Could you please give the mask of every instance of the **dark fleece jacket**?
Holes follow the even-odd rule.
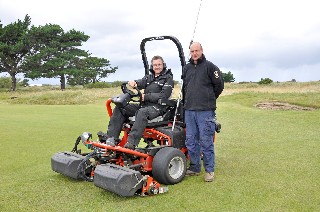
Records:
[[[154,106],[160,109],[164,109],[165,107],[160,104],[161,101],[165,101],[169,99],[172,93],[173,88],[174,86],[173,77],[172,73],[170,69],[166,69],[161,72],[159,76],[155,77],[154,72],[150,70],[151,74],[145,76],[141,79],[139,80],[135,80],[139,89],[144,89],[144,95],[145,93],[143,106]]]
[[[183,71],[182,77],[183,81],[183,102],[185,110],[198,110],[202,111],[209,110],[216,110],[216,100],[222,92],[224,88],[224,83],[222,78],[222,74],[218,67],[211,62],[207,60],[203,54],[202,57],[198,59],[197,64],[196,64],[190,59],[188,64],[184,66]]]

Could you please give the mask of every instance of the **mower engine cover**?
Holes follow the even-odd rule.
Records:
[[[81,179],[78,172],[78,167],[81,162],[85,159],[85,156],[80,155],[72,152],[61,152],[54,154],[51,159],[51,164],[52,170],[59,173],[72,178],[77,179]]]
[[[173,130],[171,126],[163,126],[165,127],[160,127],[156,128],[156,130],[163,133],[171,137],[173,143],[172,146],[176,148],[183,148],[187,147],[185,145],[186,136],[185,135],[184,128],[179,126],[175,126]]]
[[[111,99],[113,103],[117,106],[121,108],[125,107],[130,102],[131,98],[129,94],[128,93],[124,93],[122,94],[121,94],[117,96],[116,96]]]
[[[143,187],[143,177],[140,172],[124,167],[113,164],[103,164],[99,165],[95,168],[94,175],[94,184],[99,187],[122,196],[133,196],[137,191]]]

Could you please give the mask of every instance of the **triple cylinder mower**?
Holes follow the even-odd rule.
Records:
[[[142,139],[147,144],[142,148],[128,149],[124,147],[134,122],[134,117],[130,117],[124,124],[122,130],[122,138],[116,141],[116,146],[111,146],[106,144],[106,135],[98,131],[96,140],[93,139],[93,135],[89,132],[85,132],[78,136],[74,146],[71,151],[58,152],[52,156],[51,161],[52,170],[59,173],[74,179],[81,180],[91,181],[98,187],[122,196],[126,196],[141,195],[141,196],[152,195],[165,192],[169,189],[164,185],[171,185],[181,182],[185,176],[187,165],[187,149],[185,145],[185,126],[183,118],[183,112],[182,105],[180,98],[161,103],[168,108],[163,115],[148,121],[148,124],[143,133]],[[122,108],[133,101],[141,105],[142,95],[138,88],[133,89],[128,89],[126,83],[121,85],[122,93],[106,101],[106,107],[109,117],[112,117],[112,103]],[[149,67],[147,58],[145,52],[145,44],[149,41],[169,39],[175,43],[178,49],[181,66],[185,66],[185,60],[182,47],[180,43],[175,37],[169,36],[161,36],[159,37],[151,37],[143,39],[141,43],[140,48],[145,69],[145,74],[149,74]],[[87,149],[83,150],[78,145],[82,145]]]

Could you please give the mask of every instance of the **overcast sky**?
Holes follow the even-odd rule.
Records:
[[[270,78],[274,81],[289,81],[293,79],[300,81],[320,81],[320,17],[318,0],[201,0],[93,0],[89,1],[79,0],[57,0],[51,1],[41,0],[0,0],[0,20],[4,26],[18,20],[23,20],[27,13],[31,18],[31,24],[37,26],[49,23],[59,25],[66,31],[73,29],[81,31],[90,36],[89,40],[85,43],[82,48],[89,51],[93,56],[106,58],[110,61],[112,66],[119,66],[117,72],[109,76],[106,81],[137,79],[143,77],[144,71],[140,50],[140,41],[147,37],[167,35],[175,36],[183,46],[185,57],[189,59],[189,51],[188,47],[191,40],[198,41],[202,44],[206,58],[218,66],[224,73],[231,72],[235,78],[236,82],[251,81],[258,81],[262,78]],[[180,80],[181,70],[177,49],[172,41],[161,41],[147,42],[146,47],[149,63],[152,56],[157,54],[163,56],[168,67],[172,69],[176,80]],[[49,83],[58,84],[58,80],[39,79],[34,83]]]

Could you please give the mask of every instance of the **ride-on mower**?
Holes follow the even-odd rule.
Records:
[[[185,126],[183,118],[183,113],[182,104],[179,99],[174,99],[160,103],[167,106],[167,110],[165,114],[149,121],[142,138],[147,145],[142,148],[128,149],[124,147],[134,121],[134,117],[130,117],[122,127],[123,134],[122,139],[117,141],[117,145],[113,146],[107,145],[105,134],[101,132],[97,132],[97,141],[94,141],[91,133],[85,132],[77,138],[74,147],[71,151],[59,152],[53,155],[51,159],[51,166],[54,171],[75,179],[80,179],[93,182],[96,186],[123,196],[142,195],[140,196],[152,195],[165,192],[169,189],[161,185],[171,185],[181,182],[184,178],[187,166],[187,150],[185,146]],[[142,95],[138,87],[133,90],[128,88],[126,83],[121,85],[122,94],[106,100],[106,109],[110,118],[112,115],[112,104],[122,108],[132,101],[141,105],[142,99]],[[158,37],[151,37],[143,39],[141,43],[140,48],[145,69],[145,73],[148,74],[149,70],[148,62],[145,51],[145,45],[148,41],[169,39],[175,43],[179,52],[179,56],[182,68],[185,64],[185,59],[182,47],[180,43],[175,37],[169,36],[162,36]],[[85,153],[77,146],[82,142],[90,151]]]

